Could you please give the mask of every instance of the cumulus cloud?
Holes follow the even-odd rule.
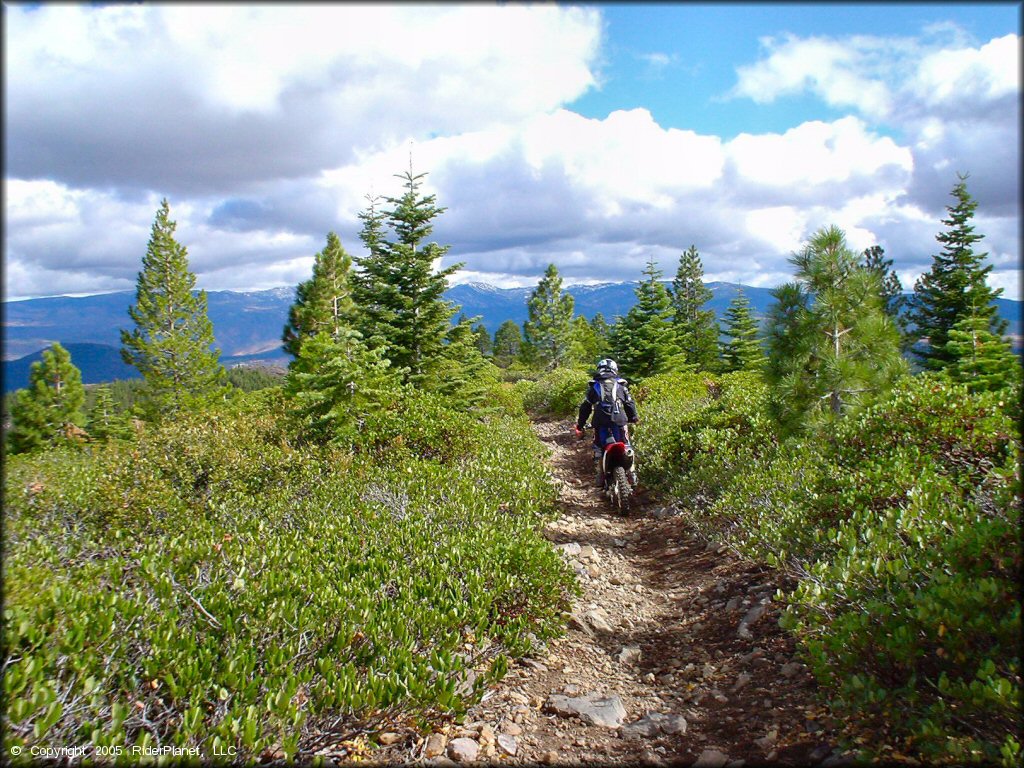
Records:
[[[20,178],[48,177],[75,186],[109,183],[161,189],[171,194],[219,191],[268,178],[296,178],[351,161],[359,149],[375,149],[397,140],[457,132],[522,119],[574,99],[595,83],[589,67],[601,37],[597,11],[575,8],[529,7],[346,5],[278,6],[214,5],[90,6],[47,5],[6,8],[8,172]]]
[[[787,36],[762,40],[765,58],[737,69],[738,81],[731,94],[767,104],[786,96],[811,93],[833,107],[855,109],[863,118],[896,131],[913,156],[914,176],[906,186],[909,199],[933,212],[940,212],[958,171],[972,173],[981,199],[1008,215],[1020,202],[1019,155],[1020,37],[1010,34],[979,45],[971,43],[957,27],[935,26],[920,38],[858,36],[834,38]]]
[[[349,252],[360,254],[358,215],[370,195],[397,196],[409,162],[446,211],[435,223],[434,239],[451,247],[445,263],[465,263],[457,279],[530,286],[550,262],[571,282],[636,280],[650,257],[671,277],[683,249],[697,245],[708,279],[776,286],[791,274],[787,259],[818,227],[841,226],[854,249],[882,244],[907,288],[928,266],[957,170],[971,172],[969,187],[980,203],[977,224],[995,267],[992,283],[1017,290],[1019,179],[1018,37],[974,43],[954,28],[935,28],[919,38],[766,38],[761,60],[739,69],[733,96],[765,104],[808,92],[842,114],[798,123],[778,133],[741,133],[730,139],[659,124],[646,108],[614,111],[603,119],[583,117],[566,105],[597,84],[603,31],[599,10],[553,6],[173,6],[44,5],[7,7],[7,151],[5,268],[7,297],[133,288],[159,199],[166,196],[202,288],[243,290],[295,284],[306,277],[328,231],[336,231]],[[670,53],[648,61],[654,67],[671,64]]]

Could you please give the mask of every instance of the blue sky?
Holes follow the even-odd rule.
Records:
[[[676,3],[600,4],[609,43],[603,50],[601,88],[591,90],[568,106],[587,117],[604,118],[613,110],[646,107],[661,126],[690,129],[730,138],[741,132],[783,131],[809,119],[828,119],[841,116],[842,110],[828,108],[812,96],[797,96],[766,106],[727,96],[736,81],[736,65],[757,60],[763,37],[876,35],[914,37],[929,28],[955,25],[977,43],[1020,30],[1020,3],[929,4],[925,3],[767,3],[748,4],[728,3]]]
[[[367,193],[392,195],[410,156],[446,212],[436,223],[434,238],[451,248],[443,263],[464,263],[454,280],[531,287],[551,262],[569,283],[638,280],[649,258],[671,277],[684,249],[697,246],[708,279],[775,287],[793,273],[788,259],[818,229],[835,224],[855,251],[881,244],[908,290],[929,266],[957,172],[970,172],[969,190],[979,202],[975,222],[993,266],[991,281],[1013,299],[1020,296],[1020,4],[604,4],[590,5],[381,4],[51,5],[5,4],[5,189],[4,294],[7,299],[133,289],[159,200],[166,197],[201,288],[240,290],[292,286],[307,278],[330,230],[354,256],[362,253],[358,233]]]

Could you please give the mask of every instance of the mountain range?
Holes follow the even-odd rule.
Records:
[[[137,370],[123,363],[120,356],[120,330],[133,327],[127,309],[136,300],[133,290],[82,297],[51,297],[3,303],[3,388],[5,392],[26,386],[31,363],[41,358],[41,353],[56,340],[69,350],[74,364],[82,371],[83,382],[88,384],[137,377]],[[281,334],[296,293],[292,287],[250,292],[208,291],[208,311],[224,366],[260,364],[282,366],[290,359],[281,348]],[[502,323],[510,319],[520,325],[527,317],[527,300],[533,288],[498,288],[484,283],[466,283],[450,287],[444,296],[468,317],[478,317],[492,335]],[[576,313],[590,319],[600,311],[608,322],[628,311],[636,301],[634,282],[568,286],[565,290],[574,297]],[[773,300],[770,289],[719,282],[707,283],[713,295],[706,305],[720,320],[733,298],[741,289],[750,301],[753,315],[763,318]],[[1009,321],[1015,349],[1020,347],[1021,333],[1020,302],[997,298],[996,303],[1000,315]]]

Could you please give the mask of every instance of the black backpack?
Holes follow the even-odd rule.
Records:
[[[600,399],[596,406],[612,424],[623,425],[628,421],[623,402],[624,386],[615,376],[596,380],[593,385]]]

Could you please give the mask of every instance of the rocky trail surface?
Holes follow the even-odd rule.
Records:
[[[462,719],[423,738],[385,734],[371,760],[439,765],[458,763],[587,765],[692,764],[705,768],[771,765],[842,765],[851,762],[836,749],[836,723],[816,701],[814,679],[795,655],[794,641],[777,625],[781,607],[772,599],[781,584],[777,573],[758,567],[698,538],[671,509],[646,496],[641,465],[640,488],[629,518],[619,517],[592,484],[590,446],[574,439],[568,420],[535,422],[535,430],[552,451],[551,470],[560,487],[561,516],[545,531],[578,574],[584,591],[574,606],[567,633],[535,657],[513,664],[503,681]]]

